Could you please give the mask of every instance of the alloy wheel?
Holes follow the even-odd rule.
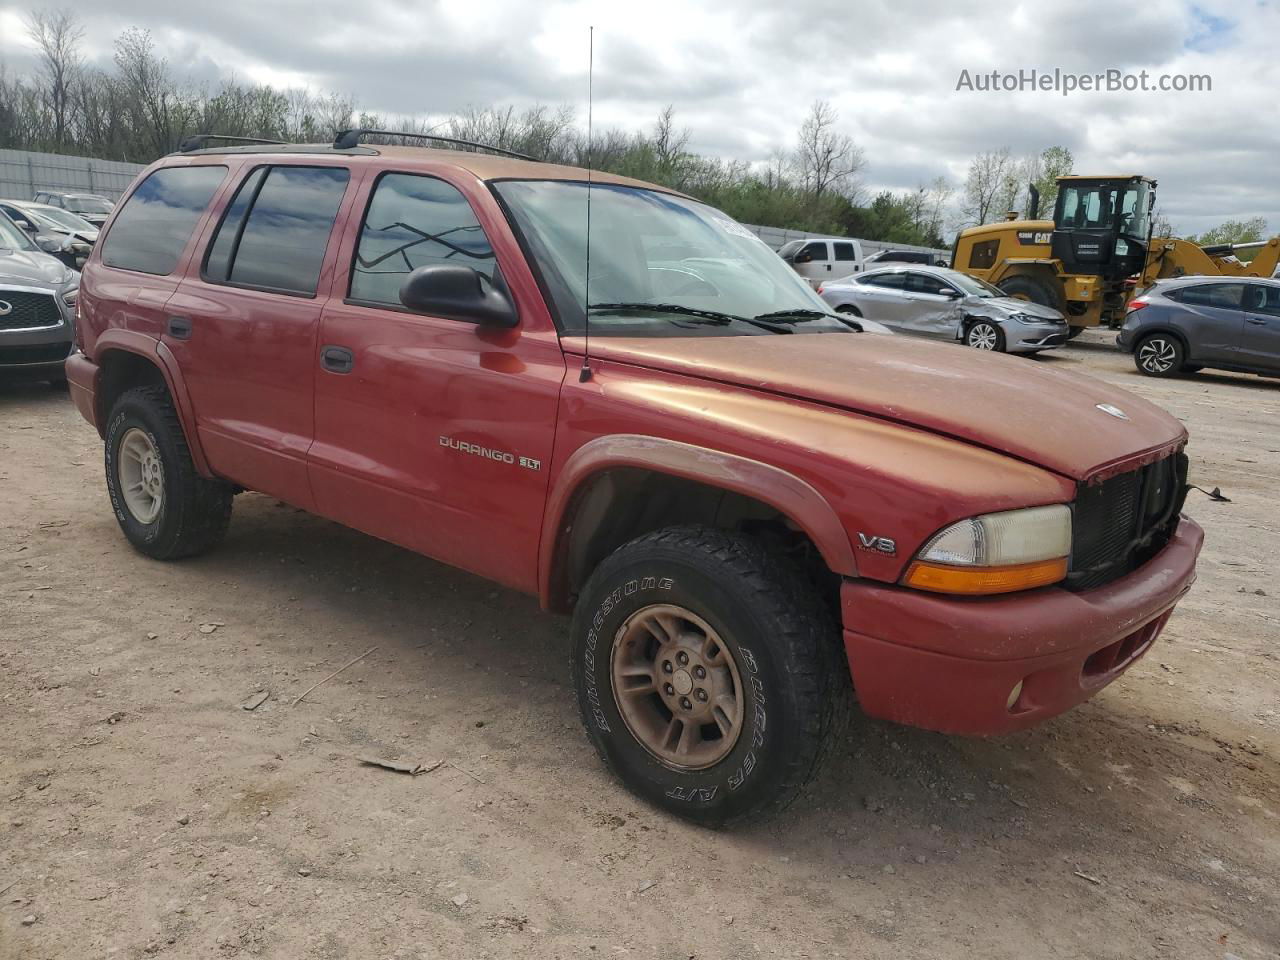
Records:
[[[1149,372],[1159,374],[1167,373],[1172,369],[1176,360],[1176,352],[1173,344],[1162,338],[1150,338],[1143,343],[1139,350],[1138,359],[1143,368]]]
[[[121,494],[129,511],[140,524],[151,524],[159,515],[164,503],[164,479],[163,466],[158,449],[149,434],[134,426],[128,430],[121,439],[117,461],[117,477]]]
[[[714,629],[692,612],[677,605],[649,605],[631,615],[616,631],[611,654],[611,680],[616,705],[630,733],[654,758],[676,770],[698,770],[712,766],[729,754],[739,739],[744,718],[744,689],[735,657]]]
[[[998,341],[998,332],[992,324],[984,322],[980,322],[972,325],[967,333],[966,342],[972,348],[991,351],[996,349]]]

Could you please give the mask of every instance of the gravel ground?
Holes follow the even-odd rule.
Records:
[[[1219,504],[1193,492],[1187,508],[1207,529],[1199,581],[1152,652],[1091,702],[1038,729],[999,740],[962,740],[860,720],[813,792],[768,827],[712,834],[671,820],[636,801],[604,772],[580,732],[567,673],[566,620],[540,613],[533,600],[252,494],[238,498],[230,535],[220,551],[193,561],[161,566],[132,552],[117,529],[103,490],[100,441],[64,396],[42,385],[0,387],[0,958],[196,957],[351,958],[515,957],[1202,958],[1280,958],[1280,562],[1280,382],[1213,372],[1168,382],[1143,378],[1094,331],[1055,356],[1026,361],[1088,372],[1152,398],[1188,423],[1193,480],[1232,498]],[[438,766],[416,777],[359,764],[362,755]],[[371,653],[294,705],[301,692],[371,648]]]

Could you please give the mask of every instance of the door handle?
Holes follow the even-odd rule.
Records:
[[[1247,317],[1246,320],[1247,323],[1255,325],[1265,325],[1267,321],[1265,318],[1255,317]]]
[[[167,321],[167,331],[169,335],[175,339],[186,340],[190,339],[192,331],[192,323],[189,317],[175,316],[170,316]]]
[[[349,373],[354,367],[354,354],[350,349],[336,345],[326,345],[321,348],[321,364],[324,369],[337,373]]]

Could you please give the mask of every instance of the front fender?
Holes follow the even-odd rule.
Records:
[[[834,509],[812,485],[780,468],[743,457],[679,441],[641,435],[609,435],[589,441],[573,452],[558,473],[549,494],[541,532],[539,566],[539,598],[544,607],[550,607],[553,596],[557,546],[567,531],[574,498],[598,474],[610,468],[634,467],[663,473],[750,496],[777,509],[802,529],[811,539],[832,571],[847,577],[857,576],[855,557],[845,529]]]

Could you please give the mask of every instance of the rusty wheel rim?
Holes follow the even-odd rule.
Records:
[[[652,605],[635,612],[617,629],[611,653],[611,681],[615,703],[628,730],[649,753],[668,767],[679,770],[700,770],[715,765],[731,752],[740,737],[744,714],[744,690],[736,660],[717,632],[693,612],[675,605]]]

